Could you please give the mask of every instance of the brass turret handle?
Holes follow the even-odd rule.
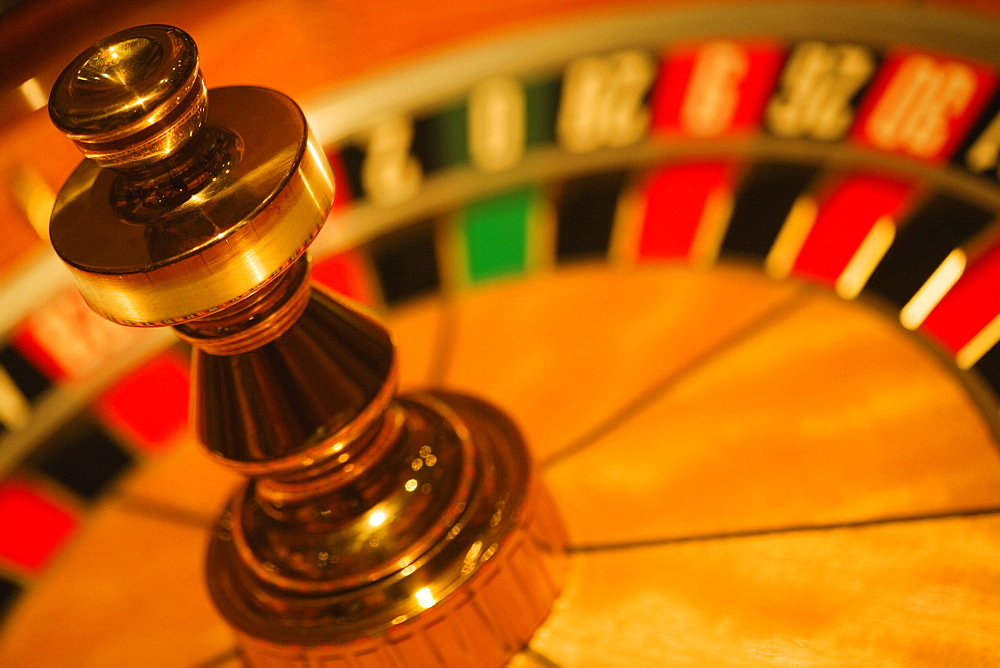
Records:
[[[71,138],[88,159],[69,178],[54,208],[50,230],[53,247],[70,268],[85,299],[98,313],[114,321],[131,326],[161,326],[199,318],[241,300],[281,274],[302,255],[324,222],[333,198],[333,176],[320,146],[310,134],[302,113],[292,100],[275,91],[250,87],[221,88],[206,93],[193,40],[182,31],[168,26],[146,26],[127,30],[100,42],[78,57],[57,79],[50,98],[50,115],[56,125]]]
[[[49,110],[53,123],[76,143],[85,156],[103,167],[122,169],[140,169],[177,154],[199,130],[204,123],[207,106],[207,91],[200,71],[196,45],[187,33],[168,26],[151,26],[132,29],[97,44],[70,64],[53,87]]]
[[[521,434],[500,411],[475,398],[440,391],[396,398],[396,360],[390,336],[376,320],[310,283],[306,249],[326,218],[334,195],[331,170],[296,104],[278,92],[245,87],[204,90],[193,40],[177,28],[144,25],[107,38],[77,58],[58,79],[50,100],[50,116],[87,156],[60,191],[51,220],[51,238],[91,307],[112,321],[135,326],[171,326],[193,346],[193,420],[198,436],[218,461],[250,478],[222,513],[208,547],[207,579],[211,597],[238,637],[243,656],[251,665],[500,665],[521,647],[545,618],[562,582],[565,538],[560,521],[530,462]]]

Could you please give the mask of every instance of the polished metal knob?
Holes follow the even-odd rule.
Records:
[[[49,232],[57,254],[67,263],[84,298],[100,314],[118,323],[135,326],[161,326],[198,318],[240,301],[277,277],[302,255],[324,222],[332,202],[334,187],[331,169],[294,101],[275,91],[251,87],[219,88],[206,95],[193,39],[169,26],[148,26],[127,30],[101,41],[79,56],[59,77],[50,96],[50,116],[88,158],[69,178],[56,203]]]
[[[204,121],[207,102],[207,92],[200,72],[196,45],[186,33],[170,26],[145,26],[128,30],[100,42],[81,55],[66,68],[53,87],[49,108],[52,122],[78,145],[84,155],[102,166],[121,169],[146,166],[174,154],[197,133]]]

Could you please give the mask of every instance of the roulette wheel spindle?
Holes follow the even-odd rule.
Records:
[[[360,661],[364,665],[389,663],[500,664],[520,648],[546,616],[562,579],[564,533],[514,425],[496,409],[469,396],[438,391],[395,397],[395,356],[388,332],[369,316],[310,284],[306,249],[326,219],[333,197],[332,172],[297,106],[282,94],[251,86],[206,90],[192,39],[176,27],[146,26],[117,33],[86,50],[59,76],[50,99],[50,116],[88,158],[68,179],[55,203],[51,240],[92,309],[114,322],[134,326],[172,326],[193,348],[193,425],[216,460],[251,479],[234,495],[215,527],[208,550],[208,587],[219,610],[237,633],[243,656],[252,664]]]

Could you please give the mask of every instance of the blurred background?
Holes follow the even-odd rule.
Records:
[[[338,176],[336,210],[312,250],[316,280],[382,313],[397,334],[403,387],[444,384],[482,394],[509,409],[526,432],[567,520],[573,545],[567,593],[515,665],[863,664],[990,665],[1000,661],[995,555],[1000,543],[1000,465],[997,461],[1000,316],[1000,9],[987,0],[748,2],[620,0],[180,2],[176,1],[7,0],[0,8],[0,665],[229,665],[240,661],[231,636],[202,591],[201,550],[215,514],[238,481],[207,460],[187,430],[187,352],[168,332],[124,329],[90,313],[45,239],[51,202],[81,155],[51,125],[44,107],[54,78],[84,47],[122,28],[149,23],[175,24],[195,37],[207,86],[256,85],[280,89],[301,103]]]

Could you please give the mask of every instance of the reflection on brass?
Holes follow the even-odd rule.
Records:
[[[960,369],[970,369],[991,349],[1000,341],[1000,314],[998,314],[978,333],[960,349],[956,355],[956,363]]]
[[[800,253],[816,221],[819,209],[815,197],[804,195],[798,197],[791,208],[764,263],[765,272],[771,277],[777,280],[785,279],[791,274]]]
[[[9,186],[14,200],[29,223],[42,239],[48,239],[48,223],[55,197],[53,190],[35,169],[23,164],[12,173]]]
[[[507,417],[478,399],[440,391],[396,398],[396,360],[390,336],[378,322],[310,283],[306,248],[326,218],[334,194],[330,169],[294,103],[274,91],[240,87],[205,92],[192,40],[174,27],[149,26],[121,32],[86,51],[60,76],[49,103],[52,119],[90,158],[73,173],[57,199],[50,228],[53,244],[71,269],[89,304],[110,320],[137,326],[172,325],[194,348],[194,419],[198,435],[219,462],[251,478],[226,507],[211,538],[208,557],[208,590],[238,635],[244,658],[252,665],[499,665],[517,651],[545,618],[562,580],[565,533],[532,467],[523,440]]]
[[[877,266],[892,244],[896,234],[896,222],[890,215],[883,215],[877,219],[868,233],[862,241],[835,283],[835,291],[842,299],[854,299],[858,297]]]
[[[955,248],[946,257],[910,300],[901,310],[899,316],[900,322],[906,329],[915,330],[921,326],[925,320],[962,276],[968,263],[965,251],[960,248]]]
[[[141,326],[173,324],[208,314],[242,299],[285,270],[302,253],[323,224],[333,195],[332,174],[320,147],[310,135],[301,111],[290,99],[274,91],[245,87],[219,88],[207,96],[191,38],[175,28],[135,28],[100,43],[80,56],[57,80],[50,102],[50,116],[88,158],[69,177],[55,206],[50,227],[51,243],[70,268],[85,299],[99,314],[122,324]]]

